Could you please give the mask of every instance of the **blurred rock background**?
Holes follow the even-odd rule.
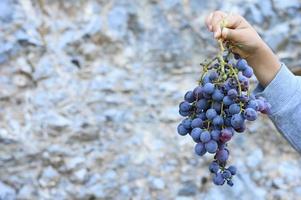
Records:
[[[0,192],[0,200],[23,199],[63,199],[123,199],[175,199],[179,200],[268,199],[301,199],[301,158],[280,135],[269,120],[263,116],[254,123],[249,124],[247,133],[236,137],[231,144],[231,162],[239,167],[239,174],[234,178],[234,188],[213,186],[207,167],[212,157],[199,158],[193,154],[193,143],[190,138],[177,136],[176,127],[179,121],[178,106],[185,91],[194,87],[201,70],[199,63],[217,52],[217,44],[204,26],[204,18],[210,11],[219,9],[244,15],[284,62],[291,68],[301,67],[301,2],[297,0],[284,1],[280,0],[232,0],[226,1],[206,0],[20,0],[0,0]]]

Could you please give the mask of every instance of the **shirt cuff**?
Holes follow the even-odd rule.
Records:
[[[278,112],[279,110],[287,105],[291,98],[295,94],[297,89],[296,85],[299,84],[298,81],[297,77],[287,68],[285,64],[281,63],[281,67],[280,69],[272,81],[264,88],[262,85],[258,84],[254,91],[253,92],[255,95],[264,97],[271,105],[271,115]]]

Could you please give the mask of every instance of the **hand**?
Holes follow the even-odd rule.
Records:
[[[277,73],[280,68],[280,63],[278,59],[271,50],[260,37],[256,31],[242,16],[233,14],[228,14],[224,12],[220,11],[215,11],[209,15],[206,19],[206,24],[209,31],[213,32],[216,39],[221,39],[230,43],[232,47],[232,51],[239,54],[243,58],[245,58],[250,66],[253,67],[255,74],[261,85],[266,86],[275,77]]]

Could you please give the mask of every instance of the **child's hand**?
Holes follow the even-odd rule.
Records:
[[[214,33],[214,37],[217,39],[222,39],[230,42],[234,47],[231,49],[236,53],[237,53],[248,61],[249,65],[253,67],[256,76],[260,83],[265,86],[275,77],[277,73],[280,68],[280,64],[278,59],[271,50],[260,37],[255,30],[242,16],[238,15],[231,14],[227,14],[221,11],[215,11],[209,15],[206,19],[206,24],[209,30]],[[224,22],[224,26],[222,29],[220,24]]]

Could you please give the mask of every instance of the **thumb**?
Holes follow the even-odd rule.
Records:
[[[230,29],[225,27],[225,28],[222,29],[222,32],[221,37],[226,40],[233,41],[235,42],[238,41],[239,37],[239,30],[234,29]]]

